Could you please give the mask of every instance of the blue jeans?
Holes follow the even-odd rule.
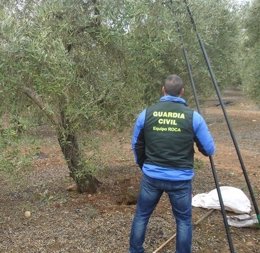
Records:
[[[154,179],[144,175],[141,182],[141,187],[132,226],[130,237],[130,242],[129,253],[144,253],[143,242],[144,244],[146,230],[149,219],[158,202],[164,191],[168,194],[172,208],[172,211],[175,217],[177,229],[176,234],[176,253],[191,253],[192,237],[192,209],[191,205],[192,191],[192,185],[191,180],[185,181],[171,181]]]

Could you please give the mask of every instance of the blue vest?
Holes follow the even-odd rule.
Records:
[[[145,157],[146,156],[144,163],[152,164],[164,167],[185,168],[193,169],[194,153],[193,144],[194,144],[193,121],[193,111],[185,105],[181,103],[177,103],[169,101],[161,101],[147,109],[144,126]]]

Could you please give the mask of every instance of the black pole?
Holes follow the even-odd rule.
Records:
[[[211,66],[210,61],[208,56],[203,42],[197,30],[196,24],[188,4],[187,0],[184,0],[184,1],[186,5],[187,11],[191,20],[192,25],[195,32],[207,66],[214,87],[224,115],[230,134],[237,154],[243,173],[253,204],[259,224],[260,224],[260,215],[259,210],[254,194],[249,178],[247,172],[240,150],[233,131],[229,120],[227,114],[222,98],[217,81]]]
[[[221,192],[218,178],[212,155],[209,158],[211,166],[213,176],[216,187],[219,200],[224,224],[227,238],[230,250],[230,252],[234,253],[235,252],[229,227],[227,220],[227,216],[225,210],[225,208]],[[189,60],[186,48],[185,49],[183,37],[179,23],[176,20],[176,25],[179,36],[182,49],[188,71],[192,89],[194,96],[195,101],[198,112],[201,113],[200,107],[196,90],[196,86],[194,80],[192,72],[192,69]],[[170,7],[168,8],[172,10]]]
[[[179,36],[182,49],[184,57],[188,71],[193,94],[195,101],[196,107],[199,113],[200,113],[200,108],[195,84],[192,72],[192,70],[188,57],[187,51],[184,45],[183,36],[178,21],[176,21],[176,25]]]

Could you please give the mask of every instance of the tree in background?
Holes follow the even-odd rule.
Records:
[[[241,32],[243,37],[242,42],[243,44],[241,48],[240,56],[242,69],[241,70],[241,74],[242,84],[245,91],[253,98],[258,102],[260,101],[260,70],[259,72],[260,66],[260,25],[259,27],[260,21],[260,0],[255,0],[249,5],[244,7],[242,11],[244,15],[242,15],[242,30]]]
[[[146,1],[141,1],[130,8],[133,12],[134,19],[130,19],[129,32],[127,35],[129,39],[126,45],[130,50],[130,54],[135,64],[139,66],[137,73],[143,73],[140,77],[145,88],[145,94],[144,99],[148,103],[157,99],[154,92],[158,92],[158,84],[167,74],[175,72],[182,76],[187,85],[189,80],[185,62],[183,58],[179,37],[176,27],[176,20],[180,24],[184,37],[185,47],[186,45],[193,68],[193,72],[199,93],[201,97],[212,94],[212,90],[207,69],[189,18],[183,1],[171,1],[167,4],[160,1]],[[221,87],[237,84],[239,80],[239,72],[237,65],[236,51],[239,44],[237,22],[235,13],[231,11],[231,7],[228,0],[217,1],[213,0],[201,0],[197,1],[188,1],[198,24],[198,29],[202,36],[204,41],[215,72]],[[186,90],[189,99],[191,93],[188,84]]]
[[[239,81],[239,71],[237,68],[237,61],[236,54],[239,43],[239,39],[238,26],[235,13],[232,11],[232,7],[228,0],[217,1],[213,0],[200,0],[196,1],[188,1],[195,20],[197,24],[197,28],[202,38],[213,68],[213,69],[221,89],[231,85],[236,85]],[[196,36],[191,28],[191,24],[188,16],[187,18],[189,21],[185,25],[185,35],[188,42],[188,48],[192,61],[195,79],[200,85],[198,86],[199,94],[204,95],[212,95],[212,87],[207,68],[200,49],[198,43]]]

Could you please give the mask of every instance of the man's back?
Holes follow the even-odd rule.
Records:
[[[146,112],[144,127],[145,151],[146,156],[145,163],[166,167],[170,167],[192,169],[193,167],[193,156],[194,152],[193,147],[194,140],[193,125],[192,121],[193,117],[193,111],[184,104],[173,102],[170,97],[148,108]]]

